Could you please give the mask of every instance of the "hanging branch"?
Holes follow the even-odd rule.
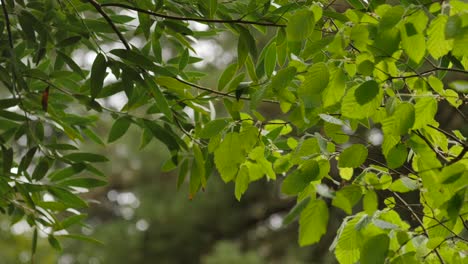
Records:
[[[111,18],[106,14],[99,3],[94,0],[88,0],[88,2],[92,4],[94,7],[102,16],[112,28],[113,30],[119,38],[124,45],[127,50],[131,50],[131,48],[129,44],[123,35],[117,27],[113,22]]]
[[[205,87],[192,83],[189,82],[179,78],[175,77],[176,78],[173,78],[182,83],[190,86],[197,89],[225,97],[228,97],[248,101],[252,99],[248,97],[236,97],[236,96],[229,93],[222,92],[218,91]],[[280,102],[273,100],[263,99],[262,102],[265,102],[270,103],[277,104]]]
[[[135,11],[153,16],[171,20],[188,21],[192,21],[208,23],[217,23],[240,24],[245,24],[265,26],[274,27],[287,27],[283,24],[279,24],[268,22],[253,21],[238,19],[229,20],[223,19],[209,19],[198,17],[183,17],[170,15],[159,13],[136,7],[124,4],[118,3],[105,3],[100,5],[100,7],[118,7],[128,9]],[[91,0],[89,1],[95,1]]]

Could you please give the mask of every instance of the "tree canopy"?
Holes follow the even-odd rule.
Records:
[[[98,243],[91,237],[68,232],[70,227],[81,223],[87,217],[82,212],[89,202],[83,192],[106,184],[106,177],[96,163],[109,161],[99,150],[120,139],[132,125],[141,131],[141,149],[153,140],[162,141],[170,154],[164,170],[178,169],[177,187],[188,184],[190,199],[197,199],[213,174],[234,185],[233,195],[240,201],[254,180],[281,181],[281,194],[297,200],[297,204],[283,219],[283,225],[299,220],[298,242],[301,247],[317,243],[328,230],[330,207],[340,208],[346,215],[330,248],[340,263],[433,263],[463,263],[468,253],[468,155],[467,131],[468,73],[468,4],[460,0],[442,1],[414,0],[398,1],[372,0],[324,1],[248,0],[228,1],[206,0],[157,1],[81,0],[1,0],[0,98],[0,212],[9,216],[12,223],[25,219],[34,230],[32,252],[36,250],[38,231],[47,234],[50,245],[60,250],[61,239],[72,238]],[[231,56],[213,58],[224,68],[220,76],[210,76],[210,68],[199,66],[205,61],[195,46],[198,42],[217,39],[220,35],[233,40],[233,50],[222,51]],[[115,121],[104,139],[96,132],[98,121],[105,116],[111,116]],[[110,102],[117,94],[124,98],[124,103],[117,108]],[[91,141],[97,146],[93,151],[82,150],[82,142]]]

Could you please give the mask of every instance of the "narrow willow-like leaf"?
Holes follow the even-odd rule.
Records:
[[[114,124],[112,126],[108,137],[108,141],[109,143],[115,141],[121,137],[126,133],[130,126],[132,122],[130,118],[124,116],[115,120]]]
[[[107,65],[106,58],[100,52],[95,59],[92,66],[91,70],[90,85],[90,94],[93,98],[97,97],[101,90],[102,90],[104,79],[106,75],[106,71]]]

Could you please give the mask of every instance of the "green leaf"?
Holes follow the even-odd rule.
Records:
[[[188,173],[188,161],[189,160],[185,159],[180,166],[178,174],[177,187],[177,189],[180,189],[181,184],[182,185],[186,178]]]
[[[308,205],[302,212],[300,216],[299,225],[299,242],[300,246],[304,246],[313,244],[318,242],[322,236],[326,233],[327,229],[329,213],[328,215],[328,208],[324,200],[319,199],[311,202]]]
[[[361,187],[356,185],[348,185],[337,191],[334,198],[333,197],[332,205],[339,208],[343,209],[348,215],[352,214],[352,209],[359,201],[361,199],[362,193]]]
[[[329,82],[329,72],[325,63],[321,62],[312,65],[309,69],[302,84],[298,89],[298,95],[305,103],[306,107],[308,107],[320,104],[321,97],[320,95],[327,86]]]
[[[214,158],[215,164],[224,182],[228,182],[234,179],[239,169],[239,165],[245,160],[244,152],[242,147],[244,142],[241,138],[239,134],[234,132],[227,134],[217,148],[214,153]]]
[[[218,0],[209,0],[207,1],[209,13],[209,17],[212,18],[215,16],[217,8],[218,2]]]
[[[28,169],[29,166],[37,150],[37,147],[34,147],[28,150],[28,151],[23,157],[18,167],[18,174],[20,174]]]
[[[356,168],[363,164],[367,158],[368,152],[367,148],[364,145],[360,144],[355,144],[347,148],[340,154],[338,166],[341,168]]]
[[[88,127],[86,127],[82,129],[82,132],[90,139],[94,142],[100,145],[104,145],[104,143],[98,135]]]
[[[417,64],[423,59],[425,54],[426,54],[426,43],[425,36],[421,33],[417,33],[412,35],[407,31],[407,27],[402,27],[401,32],[402,46],[404,50],[408,55],[411,60]]]
[[[289,195],[293,195],[297,194],[302,191],[314,180],[318,178],[320,172],[318,164],[315,160],[310,160],[303,164],[300,169],[295,171],[291,174],[286,177],[282,184],[281,191],[285,194]]]
[[[361,249],[361,254],[360,264],[367,264],[384,263],[387,256],[390,242],[390,240],[387,234],[379,234],[368,239],[364,244]]]
[[[60,235],[59,237],[63,238],[67,238],[84,241],[85,242],[92,243],[98,245],[104,245],[104,243],[91,237],[78,234],[67,234],[65,235]]]
[[[282,69],[278,71],[276,75],[274,75],[271,79],[271,86],[274,92],[280,96],[282,95],[282,91],[284,91],[290,84],[294,78],[296,74],[296,68],[294,67],[288,67]]]
[[[415,114],[414,123],[412,128],[415,129],[419,129],[424,127],[428,124],[430,124],[434,122],[434,118],[436,113],[437,113],[438,105],[436,99],[432,97],[422,97],[424,98],[420,98],[416,99],[416,103],[414,107],[415,109]]]
[[[363,119],[372,116],[377,110],[381,103],[382,93],[380,88],[377,95],[372,98],[371,100],[361,105],[357,100],[359,95],[361,104],[370,98],[364,94],[366,90],[365,88],[359,88],[362,86],[355,86],[348,90],[342,101],[341,110],[342,115],[346,117],[358,119]],[[371,82],[369,87],[375,92],[375,87]],[[357,89],[361,90],[356,94]],[[364,87],[368,87],[366,84]]]
[[[63,156],[64,159],[71,160],[71,161],[79,163],[80,162],[107,162],[108,160],[107,158],[101,155],[93,153],[79,152],[75,153],[68,154]]]
[[[387,164],[389,168],[394,169],[401,167],[406,161],[408,154],[408,152],[404,144],[398,144],[392,148],[386,156],[386,158]]]
[[[465,203],[465,197],[466,189],[462,189],[453,195],[451,199],[447,202],[447,213],[450,219],[456,219],[459,215],[460,214],[460,210],[464,207]]]
[[[315,25],[315,21],[314,14],[311,10],[307,9],[301,9],[290,15],[292,16],[288,19],[287,28],[286,26],[287,37],[289,41],[296,42],[301,41],[305,39],[313,32]]]
[[[385,12],[385,13],[381,19],[379,25],[379,30],[383,30],[382,31],[386,30],[391,29],[397,25],[402,19],[403,13],[404,15],[405,10],[402,6],[398,5],[396,5],[391,8]]]
[[[150,130],[154,137],[161,141],[163,143],[167,146],[169,150],[176,150],[180,149],[180,147],[179,142],[175,134],[169,129],[161,127],[160,125],[155,122],[148,120],[144,119],[146,120],[143,120],[145,126]]]
[[[365,194],[363,198],[363,206],[364,210],[368,215],[372,215],[378,208],[378,199],[377,195],[374,190],[368,190]]]
[[[56,224],[54,227],[54,230],[57,231],[65,229],[73,225],[81,222],[87,218],[87,215],[85,214],[80,214],[76,215],[73,215]]]
[[[132,122],[132,121],[129,117],[125,116],[121,117],[118,117],[112,126],[111,130],[108,137],[108,142],[114,142],[125,134],[129,128]]]
[[[156,69],[156,65],[146,56],[145,56],[138,52],[133,50],[121,49],[114,49],[109,52],[123,59],[134,64],[142,67],[148,70],[154,71]]]
[[[373,80],[371,80],[363,83],[355,90],[354,94],[356,98],[356,100],[360,105],[364,105],[372,101],[379,93],[379,86],[377,82]]]
[[[75,208],[83,208],[87,207],[87,203],[77,196],[64,188],[58,187],[49,187],[48,189],[51,194],[57,198],[59,202],[61,202],[70,207]]]
[[[74,179],[70,179],[62,181],[59,182],[58,185],[63,186],[70,186],[88,188],[94,188],[104,186],[108,183],[107,182],[103,180],[92,178],[76,178]]]
[[[337,118],[333,116],[326,114],[319,114],[319,117],[326,122],[329,123],[342,126],[345,125],[346,125],[346,123],[340,119]]]
[[[154,80],[151,76],[146,76],[145,81],[146,84],[152,93],[151,93],[156,102],[156,105],[158,108],[164,115],[169,121],[173,121],[173,114],[168,102],[165,96],[162,92],[159,86]]]
[[[393,115],[395,119],[395,124],[394,133],[396,133],[396,135],[403,135],[408,133],[408,130],[412,128],[414,124],[415,120],[415,109],[413,105],[409,103],[402,103],[397,106]]]
[[[453,45],[453,40],[445,40],[445,29],[448,18],[446,15],[440,15],[432,21],[427,31],[427,37],[428,35],[427,44],[427,49],[429,53],[433,58],[438,59],[445,55],[452,49]]]
[[[81,68],[68,56],[64,53],[58,50],[56,51],[59,56],[74,72],[78,74],[84,78],[86,77],[83,72]]]
[[[221,119],[216,119],[209,122],[205,124],[205,126],[198,134],[199,137],[208,139],[222,132],[226,126],[227,127],[230,124],[231,120],[230,118],[225,118]]]
[[[346,77],[344,73],[343,69],[339,68],[332,72],[331,73],[330,80],[328,85],[322,93],[323,108],[327,107],[332,106],[340,102],[342,98],[345,93],[346,87]]]
[[[247,166],[243,165],[245,166],[241,166],[237,175],[235,182],[235,195],[237,200],[240,201],[242,195],[244,194],[248,187],[250,181],[249,176],[249,174]]]
[[[4,148],[2,145],[2,151],[3,165],[2,163],[3,169],[3,173],[5,177],[11,173],[11,168],[13,164],[13,149],[11,148]]]
[[[235,75],[238,66],[237,63],[233,63],[226,68],[221,75],[218,81],[218,84],[217,89],[221,92]]]
[[[275,69],[276,67],[277,54],[276,51],[276,44],[275,42],[271,42],[266,48],[265,56],[264,61],[265,73],[267,77],[270,77]]]
[[[239,27],[240,35],[239,34],[238,49],[238,59],[237,64],[238,68],[241,68],[244,64],[249,52],[251,53],[254,58],[257,56],[256,45],[255,39],[252,36],[249,30],[243,27]]]
[[[62,249],[60,243],[55,237],[54,235],[50,234],[48,236],[48,241],[51,246],[58,251],[61,251]]]
[[[107,65],[106,58],[100,52],[95,59],[92,66],[91,70],[90,85],[90,94],[92,98],[96,98],[102,89],[105,76],[106,76],[106,69]]]
[[[309,203],[311,199],[311,197],[309,196],[302,200],[297,203],[284,218],[282,224],[284,226],[288,225],[298,217],[307,206]]]
[[[401,177],[401,178],[394,181],[389,188],[390,190],[401,193],[405,193],[408,192],[418,189],[419,185],[418,185],[417,181],[414,180],[407,177]]]
[[[361,9],[365,9],[366,7],[365,3],[361,0],[347,0],[347,1],[350,5],[356,9],[360,10]]]
[[[0,102],[0,109],[5,109],[18,105],[19,101],[19,99],[17,98],[9,98],[7,99],[1,99]]]
[[[47,177],[52,181],[52,182],[62,180],[70,177],[79,173],[83,171],[86,167],[83,163],[76,163],[78,164],[74,164],[69,167],[59,170],[55,171]]]
[[[448,17],[445,28],[445,38],[447,39],[451,39],[456,37],[462,30],[462,19],[457,15],[453,16]]]
[[[49,169],[50,165],[49,161],[47,158],[44,158],[40,159],[34,171],[33,170],[32,178],[38,181],[42,179],[46,174]]]

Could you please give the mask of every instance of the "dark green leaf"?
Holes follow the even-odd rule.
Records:
[[[105,76],[106,76],[106,71],[107,63],[105,57],[100,53],[99,53],[94,61],[91,69],[90,86],[90,93],[91,97],[96,98],[102,89]]]
[[[130,126],[132,122],[132,121],[129,117],[125,116],[121,117],[119,117],[114,123],[112,126],[111,130],[108,137],[108,141],[109,143],[115,141],[121,137],[126,133]]]
[[[367,158],[368,152],[367,148],[364,145],[360,144],[355,144],[347,148],[340,154],[339,159],[339,167],[342,168],[356,168],[363,164]]]
[[[233,63],[226,68],[221,75],[218,81],[218,85],[217,87],[219,91],[223,90],[225,86],[229,83],[232,78],[234,77],[237,70],[237,63]]]
[[[70,177],[79,173],[83,171],[86,167],[84,164],[80,163],[76,163],[69,167],[62,169],[56,171],[51,174],[50,174],[48,178],[52,181],[59,181]]]
[[[74,162],[80,163],[81,162],[107,162],[108,160],[107,158],[101,155],[93,153],[79,152],[81,153],[74,153],[68,154],[63,156],[64,159],[70,160]]]
[[[355,93],[356,101],[361,105],[363,105],[373,100],[379,93],[379,86],[377,82],[373,80],[371,80],[361,84],[355,91]]]
[[[216,119],[209,122],[205,124],[205,126],[198,134],[199,137],[208,139],[220,133],[231,121],[232,120],[228,118],[225,118],[221,119]]]
[[[285,180],[283,181],[281,191],[286,194],[293,195],[297,194],[302,191],[314,180],[318,177],[320,172],[318,164],[315,160],[310,160],[303,164],[300,169],[295,171],[291,174],[287,176]]]
[[[51,234],[49,235],[48,236],[48,241],[51,246],[55,249],[59,251],[63,250],[62,249],[60,243],[55,237],[55,236]]]
[[[108,183],[107,182],[103,180],[92,178],[76,178],[74,179],[70,179],[62,181],[59,182],[58,185],[63,186],[70,186],[88,188],[94,188],[104,186]]]
[[[87,207],[87,203],[80,198],[78,196],[63,188],[57,187],[49,187],[49,192],[54,196],[61,202],[68,206],[69,206],[73,208],[83,208]]]
[[[49,169],[50,165],[48,159],[44,158],[40,159],[32,175],[32,179],[34,179],[38,181],[42,179],[45,175]]]
[[[386,259],[389,247],[390,240],[387,234],[379,234],[368,239],[364,244],[361,249],[361,258],[360,263],[364,264],[368,264],[385,263],[385,259]]]

